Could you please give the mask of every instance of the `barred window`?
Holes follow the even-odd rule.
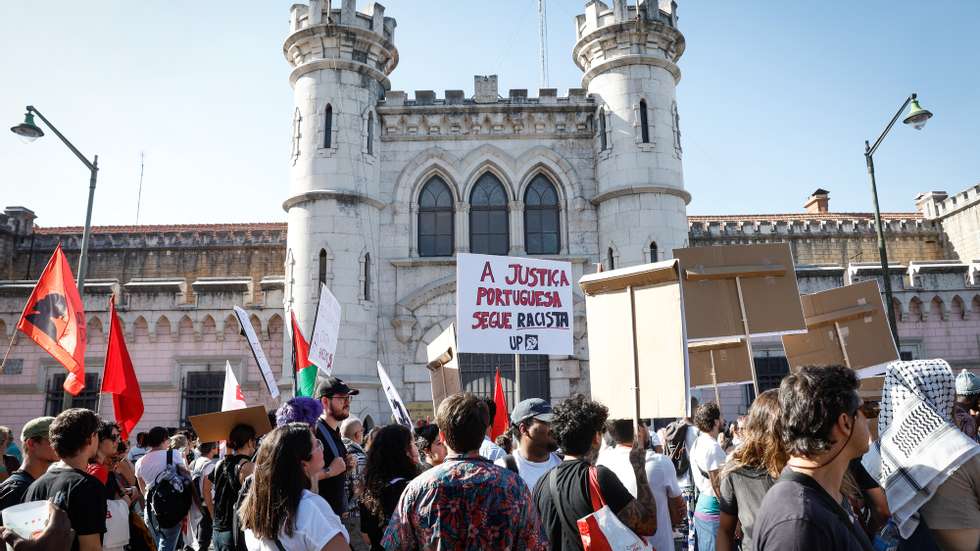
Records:
[[[45,415],[56,416],[66,408],[85,408],[95,411],[98,406],[98,401],[100,382],[98,373],[86,373],[85,378],[85,388],[76,396],[67,395],[63,388],[67,375],[66,371],[49,375],[47,387],[45,405]]]
[[[507,195],[502,184],[498,178],[488,171],[479,178],[470,196],[470,252],[497,255],[507,255],[509,251],[508,202]]]
[[[560,229],[559,218],[560,214],[558,194],[553,184],[546,176],[539,174],[532,180],[525,193],[525,246],[528,254],[558,254],[560,250]]]
[[[222,403],[225,373],[225,369],[214,371],[192,371],[185,374],[182,384],[181,401],[181,426],[189,426],[189,417],[202,414],[220,411]]]
[[[418,231],[418,247],[419,255],[424,257],[435,256],[452,256],[454,245],[454,216],[453,197],[449,187],[441,177],[434,176],[424,185],[419,198]]]

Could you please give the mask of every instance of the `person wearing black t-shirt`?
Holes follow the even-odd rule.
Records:
[[[368,451],[362,491],[359,504],[360,518],[360,532],[368,537],[372,551],[384,551],[381,542],[384,532],[406,486],[419,473],[418,454],[413,441],[411,431],[403,425],[393,424],[381,428]],[[355,538],[356,534],[351,534],[351,539]]]
[[[637,495],[635,499],[613,472],[604,466],[593,467],[595,457],[600,445],[608,414],[606,406],[577,395],[555,407],[551,430],[565,455],[565,461],[544,474],[538,481],[533,492],[533,497],[553,551],[583,550],[583,546],[576,521],[594,512],[589,491],[590,469],[596,469],[599,490],[604,501],[622,522],[639,536],[653,536],[657,529],[656,502],[647,480],[645,467],[647,430],[636,430],[636,440],[630,454],[630,462],[636,477]]]
[[[851,461],[869,450],[869,428],[857,390],[859,382],[853,370],[840,366],[804,367],[784,378],[780,384],[779,397],[782,442],[789,457],[786,467],[773,487],[766,493],[755,521],[755,551],[773,551],[791,549],[831,549],[843,551],[872,551],[871,541],[844,504],[845,499],[841,491],[842,481]]]
[[[351,400],[360,391],[350,387],[337,377],[329,376],[321,381],[317,388],[316,397],[320,400],[323,407],[323,414],[314,427],[316,436],[323,444],[325,469],[321,473],[318,485],[319,495],[326,500],[337,515],[343,519],[347,509],[345,484],[348,470],[352,471],[356,466],[356,459],[348,454],[339,430],[341,422],[349,417]],[[357,526],[348,526],[349,533],[356,533]]]
[[[212,541],[215,551],[234,551],[244,548],[243,538],[235,518],[235,506],[244,482],[255,466],[250,460],[256,450],[256,430],[249,425],[239,424],[232,429],[226,442],[228,450],[225,458],[221,460],[208,477],[214,489],[213,505],[214,511],[212,526]]]
[[[96,455],[99,442],[97,434],[100,423],[100,417],[89,409],[73,408],[61,412],[50,425],[49,434],[51,445],[62,460],[52,465],[47,472],[30,485],[24,497],[25,502],[58,498],[63,504],[75,533],[71,551],[100,551],[102,547],[102,537],[106,530],[107,503],[104,484],[86,471],[89,460]]]
[[[24,495],[31,483],[44,474],[52,463],[59,459],[51,445],[49,438],[49,428],[55,417],[40,417],[27,422],[22,429],[21,438],[24,450],[24,460],[20,468],[12,472],[9,478],[0,483],[0,511],[8,507],[22,503]]]

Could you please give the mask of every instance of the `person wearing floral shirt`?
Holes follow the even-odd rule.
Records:
[[[479,449],[490,421],[489,411],[484,403],[471,392],[451,395],[440,404],[436,420],[449,451],[445,462],[424,472],[408,484],[401,497],[384,534],[382,545],[386,550],[480,550],[499,549],[547,551],[548,542],[529,490],[518,474],[495,465],[479,455]]]

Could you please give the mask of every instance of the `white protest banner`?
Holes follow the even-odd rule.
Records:
[[[411,429],[413,428],[413,424],[401,398],[391,381],[381,363],[377,362],[378,375],[384,392],[396,422]]]
[[[457,325],[458,351],[464,353],[548,354],[568,355],[573,353],[573,300],[571,263],[536,259],[461,253],[457,255]]]
[[[273,373],[249,318],[248,314],[240,307],[235,306],[234,311],[241,327],[241,332],[246,338],[255,360],[259,368],[269,392],[272,398],[278,398],[279,394],[279,390]]]
[[[333,362],[336,351],[341,318],[341,305],[326,286],[321,284],[321,291],[315,318],[308,356],[309,360],[317,366],[319,371],[328,376],[332,373]]]

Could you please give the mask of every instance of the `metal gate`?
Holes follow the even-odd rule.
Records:
[[[515,400],[515,376],[514,355],[506,354],[481,354],[459,353],[459,361],[461,382],[464,390],[485,397],[493,397],[495,371],[499,369],[508,406],[512,409],[518,400]],[[550,401],[549,359],[547,355],[521,355],[521,388],[522,399],[535,397]]]
[[[190,425],[188,418],[196,415],[221,411],[225,373],[224,369],[220,371],[212,371],[190,372],[186,373],[182,382],[180,427],[186,427]]]

